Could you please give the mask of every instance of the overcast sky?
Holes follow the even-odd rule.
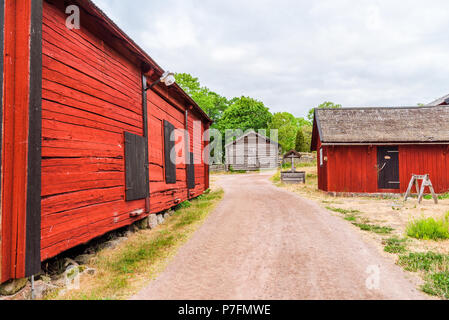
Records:
[[[346,107],[369,106],[405,106],[427,103],[449,93],[449,1],[341,0],[292,1],[286,0],[131,0],[93,0],[101,8],[162,67],[166,70],[189,73],[200,79],[201,83],[212,90],[229,98],[245,95],[261,100],[274,112],[288,111],[299,117],[305,115],[309,109],[325,101],[339,103]]]

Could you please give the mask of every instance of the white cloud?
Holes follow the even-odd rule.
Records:
[[[97,4],[102,8],[163,67],[178,72],[188,72],[200,78],[203,84],[228,97],[248,95],[263,101],[274,111],[289,111],[298,116],[306,115],[308,109],[328,100],[348,106],[366,106],[411,105],[432,100],[449,92],[449,43],[447,39],[449,2],[442,0],[427,1],[375,0],[330,0],[308,1],[279,0],[215,1],[185,0],[148,1],[96,0]]]

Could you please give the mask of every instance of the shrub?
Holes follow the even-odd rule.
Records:
[[[449,214],[443,219],[435,220],[434,218],[422,219],[412,222],[408,225],[407,230],[407,235],[413,238],[425,240],[444,240],[449,239]]]

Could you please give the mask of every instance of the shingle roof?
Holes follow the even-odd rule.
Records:
[[[438,99],[427,105],[428,106],[437,106],[441,105],[445,104],[443,105],[448,105],[449,103],[449,95],[447,95],[443,97]]]
[[[319,132],[320,138],[323,143],[347,144],[354,143],[428,143],[449,142],[449,107],[415,107],[381,108],[359,108],[327,109],[317,109],[315,113],[316,124]]]

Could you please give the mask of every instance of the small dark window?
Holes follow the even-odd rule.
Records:
[[[190,161],[188,165],[187,166],[187,171],[188,185],[188,189],[195,189],[196,184],[195,181],[195,170],[194,157],[194,153],[190,153]]]
[[[165,176],[167,184],[176,184],[176,163],[172,162],[171,155],[172,150],[174,150],[175,146],[175,142],[171,140],[172,135],[175,130],[175,128],[172,124],[167,121],[164,121],[164,144],[165,166]]]
[[[125,156],[126,178],[126,200],[129,201],[144,199],[149,197],[149,178],[148,167],[145,162],[146,148],[146,142],[144,137],[125,132]]]

